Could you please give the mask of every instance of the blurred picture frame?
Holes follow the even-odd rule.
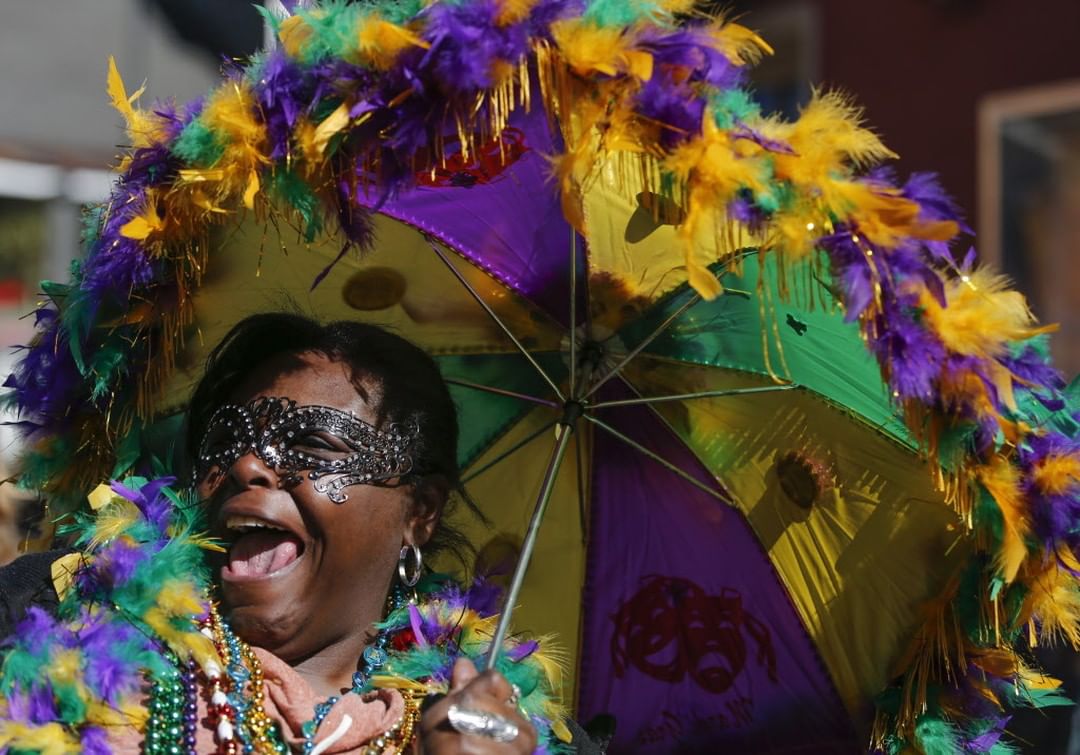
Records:
[[[752,68],[750,77],[756,97],[765,113],[779,113],[790,119],[797,117],[799,108],[809,102],[814,82],[820,80],[822,68],[822,24],[821,11],[817,4],[806,0],[792,0],[760,8],[744,3],[735,7],[749,10],[744,15],[734,14],[733,19],[757,31],[773,49],[784,51],[782,55],[766,56]]]
[[[1032,309],[1042,321],[1060,323],[1062,333],[1053,342],[1054,359],[1068,377],[1080,371],[1080,272],[1074,264],[1080,248],[1080,80],[990,94],[978,106],[978,239],[981,260],[1008,274],[1028,296]]]

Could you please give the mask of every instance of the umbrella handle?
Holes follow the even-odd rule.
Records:
[[[571,408],[576,406],[572,403],[567,406],[566,413],[557,426],[557,439],[547,466],[533,513],[527,530],[499,620],[495,630],[489,652],[483,664],[485,668],[494,668],[499,655],[509,627],[510,621],[536,542],[538,532],[552,494],[555,480],[562,462],[566,454],[580,408],[575,411]]]

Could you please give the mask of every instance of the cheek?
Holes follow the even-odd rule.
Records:
[[[383,489],[361,486],[355,486],[348,489],[349,497],[344,503],[335,504],[323,496],[319,504],[325,513],[323,520],[327,536],[360,546],[367,551],[369,559],[375,552],[390,551],[396,553],[400,549],[406,522],[406,503],[399,495],[387,494],[394,492]]]
[[[201,500],[206,500],[210,498],[220,486],[225,476],[221,471],[214,469],[208,473],[195,484],[195,491]]]

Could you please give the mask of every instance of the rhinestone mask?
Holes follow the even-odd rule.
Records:
[[[203,480],[214,468],[223,473],[245,454],[252,452],[286,481],[297,482],[305,471],[316,489],[337,504],[348,500],[342,489],[353,485],[376,483],[402,477],[413,469],[411,450],[416,438],[416,428],[393,424],[386,430],[380,430],[346,412],[328,407],[312,405],[299,406],[287,398],[265,397],[254,400],[245,406],[230,404],[219,406],[210,419],[198,453],[198,477]]]

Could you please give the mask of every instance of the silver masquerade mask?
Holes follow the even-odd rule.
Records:
[[[387,430],[380,430],[344,411],[328,407],[312,405],[299,406],[287,398],[263,397],[244,405],[222,404],[211,417],[198,452],[198,477],[203,480],[214,468],[223,473],[245,454],[252,452],[284,479],[298,482],[304,471],[318,492],[325,493],[332,502],[341,503],[348,500],[343,488],[353,485],[382,482],[407,475],[413,467],[411,452],[417,433],[416,427],[402,428],[393,423]]]

